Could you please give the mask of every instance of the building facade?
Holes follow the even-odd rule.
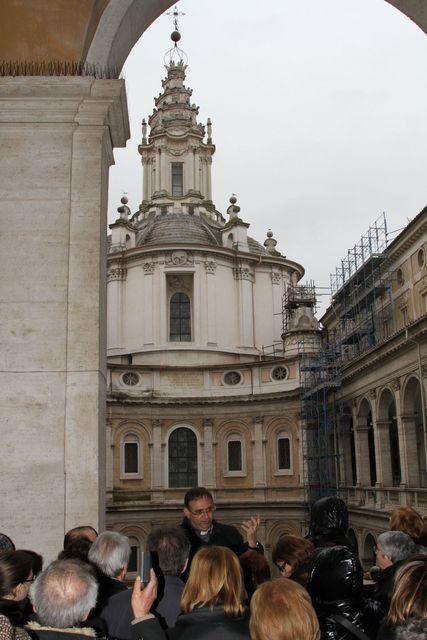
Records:
[[[376,536],[386,528],[390,511],[398,505],[410,505],[425,515],[427,510],[426,439],[427,291],[427,208],[425,208],[380,252],[372,251],[353,265],[343,262],[348,268],[347,275],[338,278],[331,306],[321,320],[330,342],[340,346],[339,382],[333,390],[329,388],[329,404],[334,404],[338,467],[337,488],[350,506],[352,534],[362,557],[368,565],[372,559]],[[348,255],[361,254],[368,235]],[[374,236],[378,238],[379,226],[372,228]]]
[[[180,522],[184,492],[191,486],[204,485],[214,493],[221,521],[238,524],[251,514],[261,514],[260,536],[268,550],[283,530],[301,534],[304,518],[301,464],[298,363],[295,349],[285,356],[281,340],[283,290],[303,277],[304,267],[278,252],[271,230],[262,245],[251,237],[235,197],[231,197],[226,219],[213,205],[211,166],[215,150],[210,120],[205,127],[197,121],[198,108],[190,101],[192,91],[184,85],[186,67],[180,55],[166,64],[167,74],[147,125],[143,120],[140,152],[143,169],[143,202],[133,215],[123,197],[119,217],[111,227],[108,263],[107,525],[128,535],[133,542],[133,570],[148,533],[155,524]],[[316,333],[317,323],[310,307],[293,322],[294,335]]]

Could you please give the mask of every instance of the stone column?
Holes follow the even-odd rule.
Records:
[[[399,447],[400,469],[401,475],[400,486],[403,488],[407,487],[408,483],[408,470],[407,449],[405,441],[405,433],[403,427],[401,416],[401,401],[400,380],[394,379],[392,385],[395,396],[395,400]]]
[[[391,463],[390,436],[389,430],[390,426],[390,421],[386,420],[378,420],[376,421],[378,432],[378,437],[379,449],[377,453],[378,461],[381,474],[381,479],[377,478],[378,482],[381,482],[383,487],[389,487],[393,486],[392,471]]]
[[[142,164],[143,168],[143,193],[142,200],[149,200],[150,196],[148,191],[148,187],[150,168],[150,157],[146,157],[141,159]]]
[[[234,269],[234,277],[237,281],[238,297],[238,311],[239,333],[239,346],[244,347],[253,348],[254,344],[253,309],[253,299],[252,292],[253,274],[249,268],[245,266],[240,265]]]
[[[207,316],[207,344],[215,346],[216,344],[216,297],[215,274],[217,265],[215,261],[211,260],[205,261],[206,279],[206,294]]]
[[[120,80],[99,80],[89,77],[0,77],[0,167],[3,213],[0,225],[0,250],[2,273],[0,300],[2,358],[0,393],[2,447],[7,453],[7,471],[2,480],[1,518],[18,547],[31,548],[37,539],[37,550],[49,561],[56,554],[65,531],[84,522],[102,529],[104,525],[105,479],[106,292],[106,246],[108,171],[113,160],[112,146],[124,146],[129,133],[124,82]]]
[[[107,274],[108,298],[109,303],[107,308],[108,318],[107,324],[108,338],[108,344],[110,349],[123,349],[122,341],[123,337],[122,326],[123,316],[124,318],[123,309],[124,285],[127,273],[127,269],[121,263],[110,264]]]
[[[207,488],[215,488],[216,484],[215,469],[215,447],[213,431],[213,420],[209,418],[203,419],[204,456],[202,470],[202,484]]]
[[[164,471],[162,439],[162,425],[160,420],[155,419],[151,421],[152,429],[151,465],[151,477],[152,499],[157,502],[162,502],[164,498],[163,490],[165,485],[164,482],[164,472],[168,473],[167,469]]]
[[[263,433],[263,416],[255,416],[253,420],[253,477],[254,489],[262,489],[266,487],[266,466]]]
[[[199,157],[198,155],[195,147],[193,147],[193,184],[192,188],[196,191],[200,190],[199,189]]]
[[[357,416],[357,410],[355,406],[353,406],[353,420],[355,444],[357,480],[357,487],[365,487],[370,486],[371,482],[370,477],[369,458],[368,429],[365,417],[361,417]]]
[[[212,190],[211,177],[212,157],[207,157],[206,160],[206,196],[208,200],[212,200]]]
[[[417,430],[416,428],[418,415],[401,415],[400,418],[404,437],[405,457],[407,465],[407,479],[409,487],[420,487],[420,473],[417,444]]]
[[[143,332],[143,339],[144,345],[150,345],[154,343],[153,334],[153,313],[154,307],[153,280],[156,264],[154,262],[148,261],[143,264],[144,280],[144,300],[142,324]]]

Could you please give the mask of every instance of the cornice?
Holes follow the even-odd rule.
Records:
[[[234,404],[239,405],[243,403],[245,404],[270,403],[276,401],[281,403],[285,401],[299,401],[300,395],[299,387],[294,390],[277,393],[254,395],[229,396],[207,397],[190,397],[186,398],[180,397],[159,397],[151,396],[138,398],[129,396],[121,391],[115,395],[111,393],[107,393],[107,405],[141,405],[145,406],[149,405],[162,406],[166,405],[195,406]]]
[[[274,367],[283,364],[291,364],[299,359],[298,354],[290,357],[251,361],[232,363],[217,364],[207,365],[208,364],[190,366],[190,365],[179,367],[172,365],[152,365],[117,363],[107,362],[107,368],[111,370],[126,371],[146,371],[150,372],[155,371],[164,371],[181,373],[186,372],[211,370],[220,371],[227,371],[231,369],[239,369],[256,368],[268,366]],[[242,354],[236,352],[235,355],[241,357]],[[221,350],[216,349],[215,353],[221,353]]]
[[[385,341],[343,367],[342,378],[344,383],[358,376],[366,370],[378,365],[387,359],[393,357],[401,350],[408,347],[408,341],[406,338],[406,330],[410,332],[409,339],[422,338],[427,336],[427,313],[422,317],[416,320],[406,327],[397,332],[391,336]],[[413,343],[409,342],[410,346]]]
[[[211,245],[184,243],[163,243],[158,245],[142,246],[125,250],[119,255],[129,262],[137,259],[145,254],[156,255],[175,250],[183,249],[190,251],[194,254],[204,254],[208,253],[228,258],[233,261],[240,259],[257,264],[266,264],[279,265],[290,268],[300,273],[302,278],[305,272],[304,267],[300,264],[286,258],[274,256],[237,251],[224,247],[215,247]],[[107,255],[107,261],[113,261],[117,259],[117,254],[112,253]]]

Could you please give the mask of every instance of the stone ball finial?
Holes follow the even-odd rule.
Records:
[[[230,197],[229,201],[233,206],[237,201],[237,199],[235,195],[234,194]]]
[[[277,255],[278,253],[275,247],[276,247],[277,243],[277,239],[276,241],[273,236],[273,233],[270,228],[267,232],[267,237],[264,243],[267,253],[271,254],[272,255]]]
[[[121,199],[121,206],[118,207],[117,210],[120,215],[120,219],[125,221],[129,221],[129,216],[131,213],[130,209],[127,205],[128,201],[128,198],[124,195]]]
[[[181,35],[179,31],[178,30],[174,30],[171,34],[171,36],[170,37],[173,42],[177,43],[181,39]]]

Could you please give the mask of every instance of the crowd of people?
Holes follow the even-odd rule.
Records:
[[[0,640],[85,640],[89,637],[123,640],[369,640],[427,640],[427,527],[422,517],[411,507],[400,507],[391,513],[390,530],[378,535],[374,567],[365,572],[348,536],[348,511],[344,501],[334,495],[320,499],[312,507],[308,536],[282,535],[272,550],[272,560],[278,575],[274,578],[258,537],[259,517],[253,517],[241,524],[247,542],[235,527],[219,522],[214,518],[215,506],[212,495],[201,486],[187,492],[184,502],[184,519],[178,526],[157,528],[149,533],[144,561],[150,567],[137,577],[131,589],[125,583],[131,551],[127,537],[115,531],[96,532],[91,526],[76,527],[67,533],[57,559],[43,569],[43,558],[34,550],[16,550],[13,540],[0,533]]]

